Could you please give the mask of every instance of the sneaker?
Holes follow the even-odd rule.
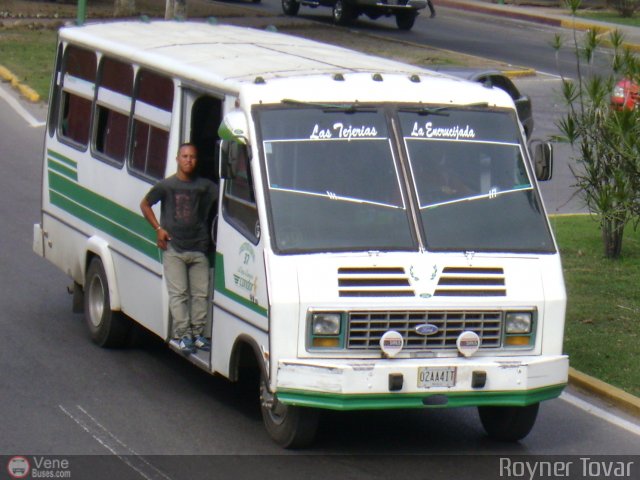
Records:
[[[194,343],[195,347],[201,350],[206,351],[210,351],[211,345],[210,340],[205,337],[201,335],[198,335],[195,339]]]
[[[184,336],[180,339],[179,344],[179,348],[182,353],[186,355],[190,354],[195,353],[196,349],[196,348],[192,339],[188,336]]]

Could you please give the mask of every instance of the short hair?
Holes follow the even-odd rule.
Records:
[[[184,142],[180,144],[177,151],[177,155],[179,155],[180,150],[184,147],[192,147],[196,150],[196,154],[198,150],[196,145],[194,143],[190,142]]]

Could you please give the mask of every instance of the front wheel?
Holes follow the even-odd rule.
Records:
[[[295,0],[282,0],[282,3],[281,1],[283,11],[286,15],[293,16],[297,15],[298,12],[300,8],[300,3]]]
[[[348,0],[337,0],[333,6],[332,14],[334,22],[339,25],[347,25],[353,22],[357,16],[353,7],[353,6],[348,3]]]
[[[87,270],[84,288],[84,311],[85,319],[92,341],[102,347],[122,347],[128,344],[131,327],[130,320],[120,312],[111,310],[108,281],[102,262],[98,257],[91,260]]]
[[[528,435],[532,429],[536,420],[539,407],[539,402],[531,405],[523,407],[498,407],[492,406],[482,407],[478,407],[479,416],[482,424],[489,437],[496,440],[503,441],[514,442],[522,439]]]
[[[415,22],[415,20],[418,14],[414,11],[404,11],[396,14],[395,19],[396,17],[396,22],[398,29],[406,31],[411,30]]]
[[[273,440],[282,447],[291,449],[302,448],[310,445],[314,440],[319,421],[319,412],[315,409],[285,405],[279,402],[274,394],[270,392],[265,376],[261,373],[260,382],[260,400],[263,422],[267,431]]]

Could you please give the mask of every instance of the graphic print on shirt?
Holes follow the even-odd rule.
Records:
[[[191,191],[176,191],[174,198],[175,200],[175,222],[180,225],[191,225],[195,224],[197,220],[196,209],[196,203],[195,192]]]

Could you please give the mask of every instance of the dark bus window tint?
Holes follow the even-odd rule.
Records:
[[[88,145],[91,108],[92,101],[65,92],[63,96],[64,105],[63,110],[61,126],[61,135],[84,147]]]
[[[100,86],[127,96],[131,96],[133,84],[133,69],[131,65],[123,63],[119,61],[108,58],[104,58],[102,62],[102,73],[101,84]]]
[[[233,158],[233,176],[225,181],[225,190],[223,198],[223,208],[227,219],[244,235],[254,244],[258,243],[260,235],[260,228],[248,153],[246,146],[233,143],[229,143],[223,149],[223,162],[228,163],[230,158]]]
[[[170,78],[164,77],[149,71],[143,70],[138,74],[138,82],[139,82],[137,99],[145,103],[166,111],[172,111],[173,101],[173,83]]]
[[[95,83],[97,62],[95,53],[73,46],[68,46],[65,51],[62,70],[63,75],[67,77],[66,82],[63,78],[62,93],[60,100],[62,107],[59,129],[62,137],[83,148],[87,147],[89,140],[89,132],[92,100],[90,90],[86,88],[87,82]]]
[[[69,46],[66,50],[65,61],[65,73],[72,76],[91,82],[95,82],[96,78],[96,69],[97,63],[95,54],[93,52],[73,46]]]
[[[119,163],[124,161],[126,150],[126,141],[128,122],[128,117],[122,114],[101,106],[98,109],[97,120],[98,122],[95,147],[98,152]]]
[[[164,177],[167,162],[170,116],[173,107],[174,87],[172,79],[147,70],[140,70],[137,75],[134,108],[134,115],[131,156],[129,165],[132,170],[154,179],[160,179]],[[166,129],[151,124],[166,125]],[[156,118],[149,118],[150,115]],[[147,107],[143,109],[143,105]]]
[[[133,151],[131,161],[131,166],[133,169],[144,173],[155,179],[159,179],[163,178],[165,170],[169,136],[168,132],[149,125],[143,122],[135,120],[134,125],[134,134]]]
[[[104,57],[101,62],[100,67],[98,101],[98,106],[96,112],[97,125],[95,131],[95,148],[98,153],[120,165],[125,161],[129,116],[128,115],[133,87],[133,66],[108,57]],[[122,113],[123,105],[123,99],[114,94],[124,95],[127,113]]]
[[[50,107],[47,120],[49,136],[53,136],[56,130],[57,123],[59,116],[61,96],[61,86],[62,81],[60,75],[62,67],[63,49],[61,43],[58,47],[56,58],[55,67],[53,75],[53,87],[51,92]]]

